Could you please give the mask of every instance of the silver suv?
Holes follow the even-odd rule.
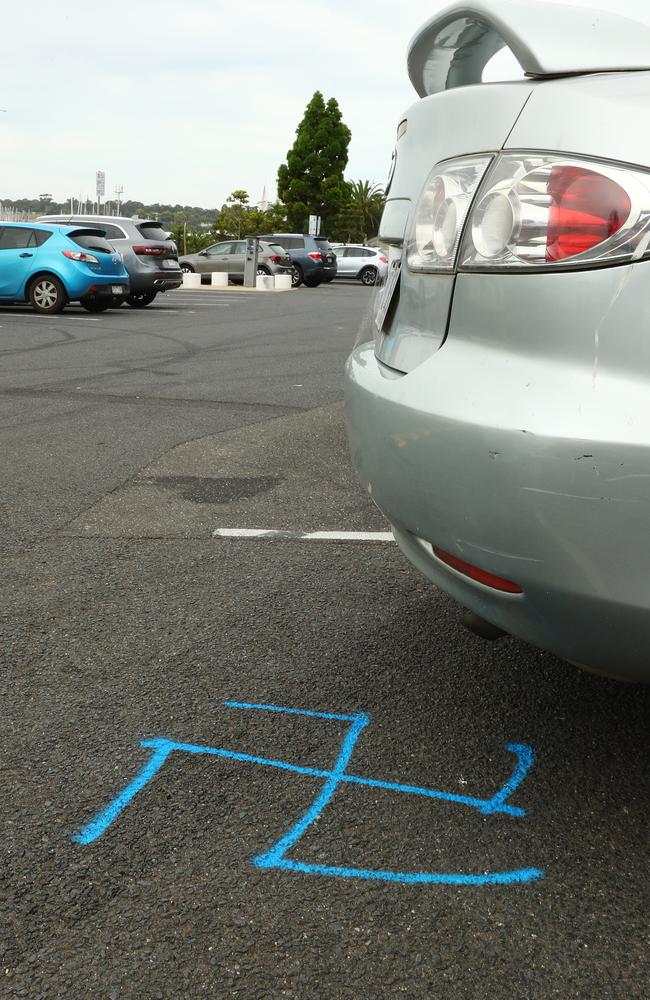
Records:
[[[373,286],[378,279],[383,279],[387,272],[388,258],[380,248],[354,244],[332,244],[332,249],[336,255],[337,261],[337,277],[356,279],[366,286]]]
[[[233,282],[243,282],[246,256],[246,240],[228,240],[210,246],[196,253],[181,256],[179,262],[182,272],[208,274],[214,272],[227,272]],[[292,266],[291,259],[282,247],[265,241],[259,241],[257,275],[290,274]]]
[[[37,221],[59,224],[97,227],[120,254],[125,268],[129,274],[130,290],[125,300],[132,308],[140,308],[150,305],[158,293],[179,287],[182,283],[182,273],[179,266],[176,245],[168,238],[168,234],[157,221],[143,219],[94,215],[86,216],[59,215],[42,217]],[[122,300],[115,300],[114,305],[120,305]]]

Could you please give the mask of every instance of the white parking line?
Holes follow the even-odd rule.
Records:
[[[272,540],[320,541],[343,542],[394,542],[393,532],[350,531],[322,531],[304,532],[292,530],[231,528],[218,528],[213,531],[213,537],[224,538],[238,538]]]

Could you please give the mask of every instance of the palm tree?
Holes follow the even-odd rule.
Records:
[[[348,198],[348,209],[358,228],[361,239],[365,243],[370,236],[376,235],[386,199],[383,188],[379,185],[368,181],[359,180],[347,182]]]

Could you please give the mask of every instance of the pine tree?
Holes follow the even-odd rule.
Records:
[[[348,148],[351,137],[350,131],[343,121],[337,101],[332,97],[326,104],[322,95],[318,90],[313,96],[297,129],[294,145],[287,153],[287,162],[280,166],[278,172],[278,195],[287,207],[289,225],[294,231],[307,232],[308,215],[321,215],[321,232],[326,235],[346,198],[345,184],[343,174],[348,161]]]

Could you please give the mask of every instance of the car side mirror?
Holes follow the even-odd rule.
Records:
[[[199,252],[199,256],[201,256],[205,257],[209,254],[207,254],[207,250],[202,250]]]

